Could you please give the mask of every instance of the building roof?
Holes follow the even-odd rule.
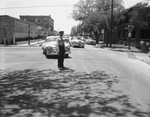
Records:
[[[8,15],[0,15],[0,19],[3,18],[11,18],[22,22],[30,24],[36,26],[40,26],[33,23],[25,21],[22,20]]]
[[[44,15],[20,15],[20,18],[23,17],[21,18],[26,17],[32,17],[36,18],[34,17],[39,18],[49,18],[54,21],[51,17],[51,15],[46,15],[48,16]]]

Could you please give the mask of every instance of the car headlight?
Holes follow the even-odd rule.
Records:
[[[69,45],[64,48],[68,48],[69,50],[70,46]]]
[[[50,46],[46,47],[46,49],[50,50],[54,48],[51,47]]]
[[[56,51],[58,49],[56,47],[52,47],[48,46],[47,48],[46,46],[46,49],[52,51]]]

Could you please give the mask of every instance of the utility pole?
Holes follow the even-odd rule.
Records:
[[[110,44],[110,49],[112,46],[112,41],[113,33],[112,35],[113,25],[113,0],[111,0],[111,31]]]
[[[4,42],[4,46],[6,46],[6,28],[4,26],[4,37],[3,38]]]
[[[28,26],[28,45],[30,45],[30,23]]]
[[[130,41],[132,40],[130,40],[132,36],[132,32],[134,28],[134,26],[132,25],[128,25],[127,29],[128,31],[128,48],[130,51],[130,44],[131,42]]]

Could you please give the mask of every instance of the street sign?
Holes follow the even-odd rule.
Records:
[[[127,30],[129,31],[127,32],[132,32],[134,28],[134,26],[132,25],[128,25]]]
[[[130,31],[128,34],[128,37],[131,37],[132,35],[132,33]]]

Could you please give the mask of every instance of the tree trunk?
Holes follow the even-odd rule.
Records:
[[[108,47],[110,36],[110,35],[107,29],[105,29],[105,33],[103,34],[105,34],[104,41],[106,43],[106,47]]]
[[[6,38],[4,36],[3,40],[4,42],[4,46],[6,46]]]
[[[99,38],[101,34],[101,33],[97,31],[93,31],[96,39],[96,44],[99,44]]]

